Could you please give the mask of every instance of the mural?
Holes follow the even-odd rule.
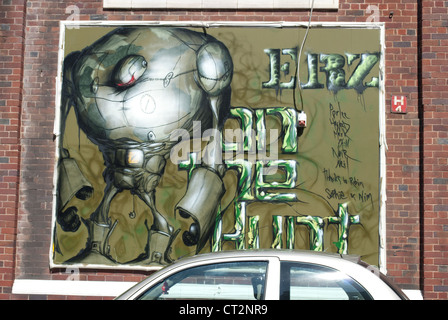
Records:
[[[89,267],[107,266],[133,268],[159,267],[182,257],[203,252],[233,249],[284,248],[359,254],[369,263],[378,264],[379,226],[379,124],[381,76],[379,64],[381,58],[380,29],[312,27],[303,53],[298,48],[306,31],[300,28],[252,28],[248,27],[194,28],[150,26],[118,27],[83,26],[65,32],[61,101],[56,130],[58,148],[56,197],[51,266],[79,265]]]

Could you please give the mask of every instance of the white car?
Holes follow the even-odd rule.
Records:
[[[182,300],[186,299],[201,300],[340,300],[407,300],[407,296],[374,267],[367,265],[357,257],[309,251],[289,250],[248,250],[246,251],[225,251],[207,254],[200,254],[193,257],[181,259],[171,265],[161,269],[116,298],[118,300]]]

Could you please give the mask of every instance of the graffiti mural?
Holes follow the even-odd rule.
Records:
[[[55,266],[76,265],[136,268],[159,267],[185,256],[218,250],[267,248],[302,249],[358,254],[371,264],[378,264],[380,193],[380,154],[381,56],[380,29],[312,27],[303,53],[298,49],[305,32],[303,28],[268,28],[233,27],[205,28],[157,26],[102,27],[86,25],[76,29],[65,30],[64,57],[61,67],[61,100],[56,124],[57,150],[56,190],[51,265]]]

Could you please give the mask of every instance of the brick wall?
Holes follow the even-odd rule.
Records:
[[[386,20],[386,110],[387,117],[386,128],[388,150],[386,154],[387,160],[387,258],[388,274],[394,279],[397,284],[406,289],[418,289],[420,276],[420,194],[420,133],[418,75],[418,8],[417,1],[395,1],[391,3],[383,1],[383,15]],[[392,95],[406,95],[408,103],[408,114],[390,114]]]
[[[0,2],[0,135],[0,299],[9,298],[14,277],[14,271],[16,251],[15,241],[16,237],[16,221],[18,209],[18,189],[20,173],[20,164],[21,150],[20,143],[21,121],[22,87],[23,67],[25,10],[24,1],[14,1],[10,0]]]
[[[423,138],[423,169],[424,189],[424,218],[422,227],[424,248],[423,255],[423,283],[426,299],[448,299],[448,293],[448,168],[447,164],[448,154],[448,62],[448,1],[422,1],[422,39],[423,43],[422,52],[422,104],[424,133]]]
[[[386,24],[386,127],[388,148],[387,155],[387,272],[403,289],[422,289],[426,299],[448,299],[448,200],[447,181],[448,138],[447,134],[448,114],[447,52],[448,40],[447,1],[387,0],[340,0],[339,11],[314,11],[313,21],[360,22],[375,19]],[[70,18],[73,12],[65,10],[70,4],[79,7],[79,20],[212,21],[308,21],[309,11],[269,10],[181,10],[131,11],[103,10],[101,1],[0,0],[0,250],[0,299],[59,298],[63,297],[34,297],[11,295],[11,288],[14,278],[67,279],[64,271],[49,271],[48,262],[51,228],[54,154],[53,129],[55,113],[55,91],[58,59],[59,21]],[[125,272],[116,273],[91,270],[82,272],[80,280],[139,281],[145,273]],[[393,94],[407,95],[408,99],[408,114],[389,113],[390,99]]]

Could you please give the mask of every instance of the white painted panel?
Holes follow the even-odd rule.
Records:
[[[274,7],[274,1],[272,0],[238,0],[238,9],[273,9]]]
[[[161,8],[174,9],[178,8],[201,9],[283,9],[287,8],[294,9],[310,9],[313,3],[313,0],[227,0],[229,1],[223,0],[103,0],[103,7],[110,9],[154,9]],[[339,0],[314,0],[314,8],[319,9],[338,9],[339,5]]]
[[[24,279],[15,279],[12,289],[13,294],[49,295],[85,296],[93,296],[116,297],[128,289],[136,283],[133,282],[122,282],[114,281],[110,282],[100,281],[78,281],[56,280],[46,280]]]
[[[225,0],[221,1],[213,0],[202,0],[202,7],[200,8],[220,9],[232,9],[237,8],[238,4],[238,0]]]
[[[122,2],[127,4],[128,5],[128,9],[132,9],[136,8],[141,9],[156,9],[167,8],[167,0],[149,0],[151,1],[145,0],[122,0]]]

